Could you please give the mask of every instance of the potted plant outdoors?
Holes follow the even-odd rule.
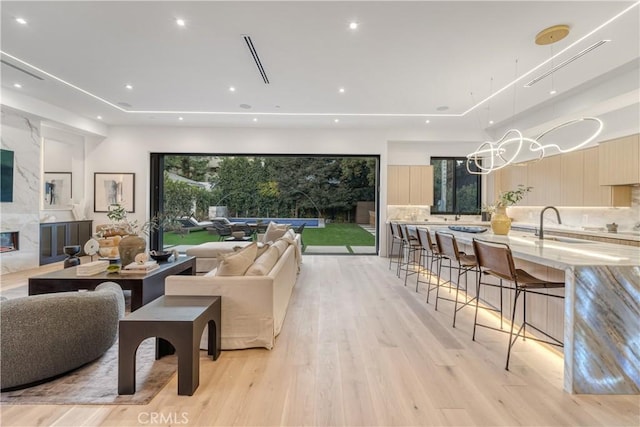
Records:
[[[511,219],[506,215],[506,207],[516,205],[528,192],[532,191],[533,187],[527,186],[520,184],[516,190],[511,190],[502,192],[499,194],[498,201],[493,205],[486,207],[486,211],[491,213],[491,225],[493,233],[497,235],[506,235],[509,233],[511,225]]]

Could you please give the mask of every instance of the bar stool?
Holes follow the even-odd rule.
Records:
[[[389,259],[390,257],[389,266],[390,270],[393,262],[397,264],[400,262],[400,258],[401,254],[400,250],[402,246],[402,240],[400,236],[398,236],[395,230],[395,223],[391,222],[389,224],[390,228],[391,238],[391,244],[389,252]],[[397,257],[395,261],[393,261],[394,249],[397,244],[398,248],[398,253]]]
[[[415,227],[408,227],[404,224],[400,224],[399,228],[403,243],[402,247],[403,249],[403,256],[400,271],[404,270],[405,272],[404,284],[406,287],[408,275],[419,274],[419,259],[421,256],[422,247],[419,243]]]
[[[430,291],[436,288],[432,286],[431,280],[434,275],[433,264],[436,263],[436,269],[441,258],[436,244],[432,240],[428,229],[420,227],[421,228],[417,228],[418,241],[422,247],[422,255],[419,261],[419,269],[428,271],[428,278],[427,282],[420,280],[420,274],[417,275],[416,289],[418,293],[419,283],[428,283],[427,294],[427,303],[428,303]],[[427,269],[427,262],[429,263],[429,267]]]
[[[455,327],[457,312],[477,299],[477,296],[470,299],[465,298],[465,302],[458,307],[459,302],[460,280],[463,275],[465,280],[464,289],[466,294],[468,294],[468,279],[467,274],[471,271],[477,271],[477,261],[475,255],[469,255],[459,250],[454,234],[440,232],[436,232],[436,238],[437,246],[442,258],[449,260],[449,280],[436,288],[436,311],[437,309],[438,299],[445,299],[450,301],[454,301],[453,327]],[[449,289],[451,289],[452,279],[452,269],[457,270],[458,276],[456,282],[456,291],[455,300],[448,299],[443,297],[439,297],[439,288],[443,285],[449,284]],[[441,261],[438,275],[440,278],[442,263]],[[458,266],[452,266],[454,260]]]
[[[516,269],[510,248],[507,244],[490,242],[473,239],[473,245],[480,269],[483,273],[499,278],[501,288],[503,280],[511,282],[515,291],[512,307],[510,334],[505,369],[508,370],[511,350],[518,337],[526,338],[526,326],[530,327],[550,340],[545,340],[529,336],[533,340],[557,346],[562,348],[564,343],[538,328],[527,321],[526,308],[526,294],[530,293],[544,296],[564,299],[564,296],[541,292],[542,289],[564,288],[564,282],[551,282],[534,277],[522,269]],[[523,321],[515,336],[513,334],[518,297],[523,294]],[[497,330],[501,332],[507,332],[500,329],[478,323],[477,316],[479,304],[476,298],[476,309],[472,339],[475,340],[476,326]],[[476,295],[479,295],[481,285],[493,285],[482,281],[481,274],[478,274]]]

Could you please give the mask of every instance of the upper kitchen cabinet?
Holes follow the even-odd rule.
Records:
[[[604,142],[599,145],[599,185],[627,185],[640,184],[640,135],[636,134]]]
[[[519,163],[510,165],[498,171],[500,177],[496,180],[498,183],[498,193],[517,189],[519,185],[529,186],[527,176],[528,168],[526,163]],[[526,194],[522,200],[518,204],[523,206],[530,205],[529,198],[529,194]]]
[[[599,185],[599,164],[600,166],[599,156],[602,146],[575,152],[583,154],[583,174],[582,178],[583,188],[583,202],[580,206],[584,206],[588,207],[595,206],[627,207],[631,205],[631,186],[621,186]],[[562,155],[563,159],[567,154]],[[567,153],[572,155],[575,153]]]
[[[400,166],[396,165],[389,165],[388,170],[387,179],[388,183],[387,200],[387,205],[432,205],[433,201],[433,170],[432,166],[424,165]]]
[[[546,157],[538,161],[532,161],[527,163],[527,185],[533,187],[531,192],[527,194],[526,205],[537,206],[561,205],[561,196],[562,192],[561,185],[561,161],[560,156]]]

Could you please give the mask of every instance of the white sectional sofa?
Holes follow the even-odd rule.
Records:
[[[285,317],[290,297],[298,275],[301,259],[300,236],[296,234],[293,239],[289,234],[270,246],[265,253],[257,258],[242,276],[221,276],[216,269],[203,276],[169,276],[165,283],[165,295],[194,295],[213,296],[217,295],[222,297],[222,350],[228,350],[261,347],[269,349],[273,348],[276,336],[280,333]],[[272,264],[268,260],[278,250],[278,255],[274,265],[266,271],[265,266]],[[206,332],[201,343],[201,348],[206,348]],[[240,251],[246,252],[250,249],[249,245]],[[222,262],[217,269],[223,269]],[[272,255],[265,257],[270,250]]]

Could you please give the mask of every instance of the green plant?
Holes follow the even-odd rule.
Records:
[[[163,216],[155,216],[147,221],[141,222],[137,220],[129,221],[127,217],[127,211],[122,205],[118,204],[110,205],[110,210],[107,214],[107,216],[112,222],[110,229],[115,229],[124,230],[128,233],[134,235],[143,235],[148,236],[149,232],[165,226],[170,226],[173,222],[173,220]],[[109,229],[105,229],[101,232],[103,233]]]
[[[532,191],[533,187],[529,186],[524,186],[523,184],[519,184],[517,190],[512,190],[501,192],[499,195],[498,200],[495,204],[495,207],[503,207],[512,206],[518,203],[524,197],[526,193]]]

